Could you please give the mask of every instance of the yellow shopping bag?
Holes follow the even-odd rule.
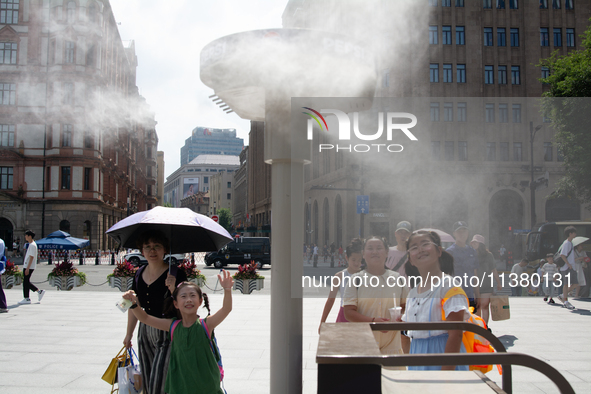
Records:
[[[117,381],[117,372],[118,368],[126,366],[130,364],[128,353],[124,346],[118,353],[111,361],[107,369],[101,379],[112,385]]]

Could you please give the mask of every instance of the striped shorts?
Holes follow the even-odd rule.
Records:
[[[138,338],[140,366],[144,385],[144,394],[165,394],[165,386],[170,354],[170,333],[139,323]]]

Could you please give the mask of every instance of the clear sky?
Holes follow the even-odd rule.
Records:
[[[134,40],[138,57],[137,84],[140,92],[155,113],[159,142],[158,149],[165,152],[165,177],[180,167],[180,149],[193,128],[200,126],[216,128],[236,128],[238,138],[243,138],[247,146],[250,122],[233,114],[226,114],[208,98],[214,91],[203,84],[199,77],[199,55],[204,46],[218,38],[242,31],[281,27],[281,16],[288,0],[218,0],[214,1],[194,0],[110,0],[122,40]]]

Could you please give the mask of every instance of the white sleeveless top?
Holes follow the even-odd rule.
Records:
[[[343,301],[345,288],[346,288],[349,282],[348,280],[346,281],[343,279],[346,277],[351,277],[351,275],[347,269],[345,269],[343,273],[343,277],[341,281],[341,286],[340,284],[339,292],[341,300],[340,302],[340,306],[343,307]]]

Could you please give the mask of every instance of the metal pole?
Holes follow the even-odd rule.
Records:
[[[530,199],[531,209],[530,214],[531,224],[530,229],[533,231],[536,222],[535,203],[535,196],[534,173],[533,144],[535,132],[534,134],[533,122],[530,121],[530,171]]]

